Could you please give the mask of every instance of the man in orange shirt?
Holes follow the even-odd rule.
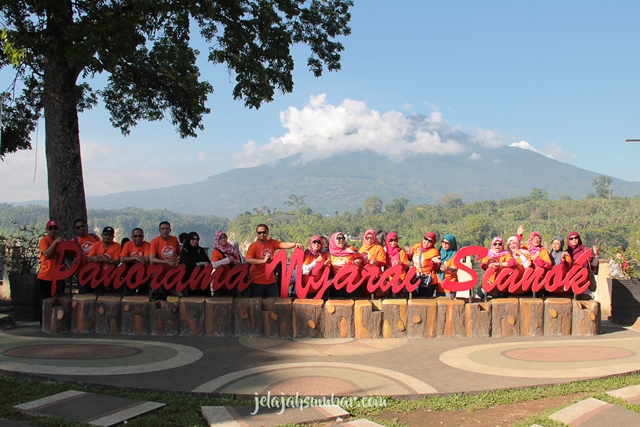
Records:
[[[152,240],[150,244],[149,263],[162,264],[165,273],[170,269],[177,266],[180,253],[180,243],[176,237],[171,235],[171,226],[168,221],[164,221],[159,224],[159,231],[160,235]],[[165,298],[164,289],[161,288],[156,291],[160,294],[155,296],[161,298]]]
[[[100,238],[96,234],[88,232],[87,221],[84,219],[76,219],[74,222],[74,227],[76,234],[73,240],[80,246],[83,254],[81,259],[77,259],[73,262],[80,262],[80,267],[79,272],[89,262],[88,259],[89,253],[94,243],[99,242]],[[82,286],[78,284],[78,294],[93,293],[93,289],[87,286]]]
[[[56,245],[64,240],[58,236],[59,223],[54,220],[49,220],[46,225],[47,233],[39,242],[40,258],[40,268],[37,275],[37,284],[40,290],[40,316],[40,324],[42,324],[42,300],[51,297],[51,292],[53,284],[51,276],[51,271],[57,267],[58,263],[56,251]],[[56,293],[58,296],[63,294],[64,290],[64,281],[59,280],[57,283]]]
[[[102,234],[103,241],[94,243],[89,253],[88,260],[90,262],[95,262],[103,264],[103,268],[106,269],[111,265],[117,266],[120,262],[121,247],[119,243],[115,242],[114,241],[115,230],[111,227],[104,227]],[[103,285],[106,289],[101,289],[97,293],[102,293],[111,285],[106,283]]]
[[[131,241],[125,243],[121,250],[120,261],[127,264],[128,268],[135,263],[140,263],[145,265],[149,264],[150,244],[144,240],[144,231],[140,228],[133,228],[131,235]],[[127,287],[124,289],[125,294],[134,293],[137,291],[140,295],[148,295],[149,284],[145,283],[134,290]]]
[[[295,248],[302,249],[301,243],[283,242],[268,238],[269,230],[267,225],[263,224],[259,224],[256,228],[257,240],[249,246],[246,257],[246,262],[251,265],[249,273],[251,282],[250,287],[250,292],[252,297],[278,297],[280,293],[275,275],[267,277],[265,273],[265,264],[271,261],[275,252],[279,249],[288,249]]]

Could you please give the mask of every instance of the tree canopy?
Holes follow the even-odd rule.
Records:
[[[1,157],[18,150],[31,148],[30,134],[43,114],[45,121],[50,216],[60,221],[63,229],[70,232],[73,219],[86,216],[86,209],[79,139],[78,112],[95,106],[101,97],[109,113],[111,124],[126,135],[140,120],[155,121],[163,119],[167,113],[181,137],[194,137],[203,127],[201,118],[210,111],[206,106],[207,96],[213,92],[212,84],[202,80],[196,61],[200,53],[192,45],[191,30],[195,28],[208,44],[208,60],[214,64],[225,64],[235,79],[234,98],[241,100],[250,108],[259,108],[263,102],[272,101],[276,90],[284,93],[293,91],[292,73],[295,64],[290,48],[295,44],[306,44],[311,52],[306,64],[316,77],[325,70],[340,70],[340,53],[344,48],[336,38],[350,34],[349,22],[352,0],[289,0],[267,1],[257,0],[205,1],[183,0],[81,0],[61,1],[39,0],[0,0],[0,16],[2,20],[0,68],[11,67],[16,71],[13,83],[2,95],[3,116]],[[89,83],[92,77],[102,73],[108,74],[106,87],[95,90]]]

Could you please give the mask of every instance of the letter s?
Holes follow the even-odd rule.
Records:
[[[459,270],[461,270],[467,273],[471,276],[470,281],[454,282],[447,278],[444,280],[443,287],[451,291],[455,292],[473,289],[478,281],[478,277],[475,271],[462,263],[462,258],[469,256],[475,255],[479,257],[484,257],[487,253],[487,248],[480,246],[467,246],[469,247],[464,247],[458,250],[454,258],[454,266]]]

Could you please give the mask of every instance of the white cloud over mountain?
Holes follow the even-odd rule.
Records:
[[[522,140],[522,141],[510,144],[509,146],[512,147],[519,148],[532,151],[545,156],[549,158],[554,159],[560,161],[566,161],[570,160],[574,158],[574,156],[569,154],[564,151],[564,149],[555,142],[549,145],[542,150],[537,149],[530,144],[526,141]]]
[[[338,106],[327,102],[325,93],[311,97],[307,105],[300,109],[291,106],[280,114],[281,124],[287,131],[283,136],[271,139],[267,145],[259,145],[254,141],[247,142],[235,158],[235,165],[241,167],[249,167],[297,154],[301,154],[303,161],[327,157],[341,153],[361,151],[367,149],[390,157],[397,160],[416,154],[433,154],[438,155],[459,154],[466,150],[464,142],[492,148],[504,145],[502,137],[496,131],[481,129],[467,129],[460,126],[452,126],[439,111],[434,111],[428,116],[406,116],[397,111],[381,112],[368,108],[364,102],[348,99],[343,100]]]

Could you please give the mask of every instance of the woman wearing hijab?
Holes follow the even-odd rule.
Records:
[[[507,249],[512,256],[516,263],[516,267],[518,271],[518,276],[516,280],[520,280],[526,268],[534,267],[533,265],[529,251],[520,246],[520,242],[521,236],[516,235],[508,238],[507,243]],[[524,292],[521,288],[509,293],[521,296],[526,293],[531,293],[528,291]]]
[[[494,282],[499,273],[505,268],[514,268],[517,264],[510,252],[504,249],[504,240],[498,236],[492,240],[487,256],[481,261],[481,267],[484,271],[491,267],[495,267],[495,271],[489,279],[490,283]],[[480,289],[476,296],[481,298],[485,297],[484,289]],[[494,297],[499,295],[500,291],[495,288],[490,295]]]
[[[571,257],[568,252],[564,250],[564,240],[561,236],[557,236],[552,240],[551,247],[552,249],[549,254],[553,268],[558,265],[562,265],[562,276],[569,270],[572,262]],[[561,287],[553,292],[544,291],[545,295],[556,297],[567,297],[571,295],[571,291],[565,291]]]
[[[549,270],[552,266],[551,259],[548,252],[542,245],[542,241],[540,233],[536,231],[530,233],[527,243],[527,249],[530,255],[531,255],[531,259],[536,268],[542,268],[545,270]]]
[[[385,268],[387,269],[397,265],[401,265],[402,272],[400,276],[400,282],[404,281],[409,264],[409,260],[405,251],[399,247],[399,242],[397,233],[392,231],[386,234],[385,250],[386,254],[386,264]],[[391,289],[383,293],[382,292],[376,297],[382,297],[390,295]],[[390,276],[388,280],[392,280],[394,276]]]
[[[197,232],[190,232],[181,251],[179,261],[180,264],[184,264],[186,268],[186,277],[190,277],[194,269],[198,266],[203,267],[209,265],[210,261],[206,250],[199,245],[200,237]],[[194,289],[196,290],[188,290],[190,296],[210,296],[210,290]]]
[[[355,265],[359,267],[363,264],[363,256],[352,246],[347,246],[344,233],[340,232],[336,232],[329,238],[329,250],[332,273],[334,277],[345,267],[348,265]],[[339,290],[337,290],[332,288],[331,291],[332,296],[343,297],[351,296],[347,294],[345,287]],[[359,276],[355,280],[359,280]]]
[[[447,279],[453,282],[458,282],[457,269],[454,264],[454,259],[457,249],[458,251],[456,238],[451,234],[446,234],[442,237],[440,252],[440,266],[437,274],[439,279],[437,285],[436,296],[445,296],[453,298],[455,297],[455,292],[451,292],[443,287],[444,280]]]
[[[359,250],[359,253],[362,254],[364,259],[371,265],[377,266],[383,269],[386,264],[386,255],[383,247],[378,242],[376,233],[373,229],[369,229],[364,233],[363,244]]]
[[[414,245],[407,254],[416,269],[416,276],[420,278],[421,284],[416,290],[418,296],[432,297],[436,289],[436,285],[438,282],[438,277],[437,273],[440,265],[440,252],[435,248],[436,236],[435,232],[427,232],[424,236],[422,242]]]
[[[241,263],[240,255],[238,249],[228,241],[228,236],[224,231],[218,230],[214,237],[214,248],[211,256],[211,260],[213,268],[222,268],[222,272],[219,280],[222,280],[230,270],[234,266]]]
[[[582,261],[580,265],[581,267],[589,269],[589,280],[590,284],[589,288],[580,295],[576,295],[576,298],[581,299],[591,299],[591,292],[595,292],[596,288],[595,274],[598,272],[599,265],[598,246],[593,246],[592,251],[593,253],[587,259]],[[579,258],[586,250],[581,240],[580,235],[576,232],[570,232],[567,237],[567,241],[568,247],[567,252],[571,258],[573,264],[577,263]]]
[[[302,279],[302,284],[305,288],[306,286],[312,271],[318,264],[322,264],[326,267],[331,265],[331,261],[329,259],[329,254],[323,250],[323,242],[321,236],[316,235],[311,238],[308,246],[304,253],[304,257],[302,271],[303,274]],[[320,280],[322,275],[322,268],[320,272],[313,276],[316,281]],[[307,294],[307,298],[313,298],[316,292],[312,291]]]

